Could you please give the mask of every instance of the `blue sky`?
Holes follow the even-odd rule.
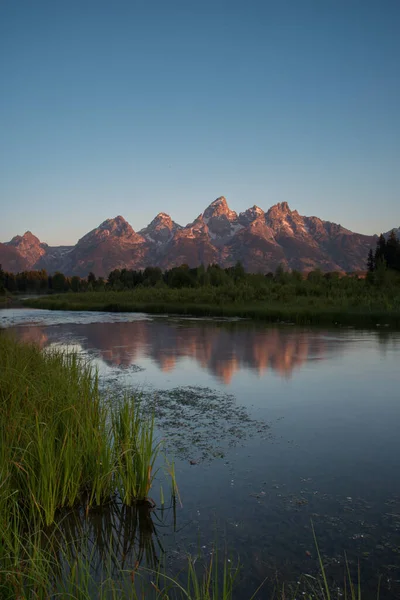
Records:
[[[192,220],[214,199],[224,194],[231,208],[239,212],[256,203],[265,210],[277,202],[287,201],[302,214],[319,216],[367,234],[400,226],[400,2],[396,0],[247,0],[193,0],[0,0],[0,241],[4,241],[28,229],[50,244],[72,243],[107,218],[122,214],[137,231],[163,210],[183,225]]]

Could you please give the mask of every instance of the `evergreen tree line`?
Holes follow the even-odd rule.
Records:
[[[86,278],[75,276],[68,277],[58,271],[53,275],[49,275],[45,270],[37,271],[24,271],[16,274],[4,271],[0,264],[0,292],[37,294],[44,293],[58,293],[70,291],[77,292],[91,291],[118,290],[132,289],[138,286],[150,287],[158,285],[165,285],[172,288],[193,287],[204,285],[218,286],[233,281],[246,278],[246,274],[241,264],[237,263],[235,267],[224,269],[215,264],[208,267],[189,268],[186,264],[163,272],[159,267],[148,267],[142,270],[116,269],[110,272],[108,278],[98,277],[91,271]]]
[[[81,278],[77,276],[67,277],[63,274],[58,272],[50,276],[46,270],[39,270],[23,271],[15,274],[4,270],[0,263],[0,293],[10,292],[11,294],[16,293],[38,294],[55,292],[58,293],[69,291],[86,291],[94,289],[93,282],[101,289],[105,289],[106,281],[102,278],[96,278],[93,273],[90,273],[87,278]]]
[[[191,268],[186,264],[163,271],[157,267],[148,267],[143,270],[115,269],[109,273],[108,278],[98,277],[92,272],[85,279],[77,276],[68,277],[59,272],[49,276],[45,270],[37,271],[25,271],[15,274],[3,270],[0,264],[0,293],[26,293],[31,294],[73,292],[98,291],[112,290],[117,291],[129,290],[138,287],[166,287],[176,289],[185,288],[232,286],[244,285],[257,286],[263,282],[269,281],[281,284],[297,284],[306,280],[314,284],[319,284],[325,281],[331,285],[341,277],[338,272],[324,273],[318,269],[305,275],[298,271],[293,270],[289,272],[281,264],[276,270],[265,275],[260,274],[246,273],[241,263],[237,262],[235,266],[225,269],[216,264]]]
[[[383,234],[381,234],[377,242],[375,253],[371,248],[368,255],[367,264],[369,273],[371,273],[388,269],[400,271],[400,240],[397,236],[395,231],[393,230],[389,235],[387,241]]]

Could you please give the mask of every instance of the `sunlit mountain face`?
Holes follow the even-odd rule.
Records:
[[[276,204],[266,211],[255,205],[239,213],[230,209],[225,197],[218,197],[192,222],[184,226],[177,224],[166,212],[159,213],[148,226],[137,232],[122,216],[108,219],[82,237],[74,246],[51,247],[41,241],[30,232],[15,236],[11,241],[0,244],[0,262],[5,270],[15,272],[26,269],[47,269],[50,273],[60,271],[67,275],[86,276],[91,270],[95,275],[105,277],[116,268],[143,269],[149,265],[167,269],[184,264],[194,267],[216,263],[223,267],[230,267],[240,260],[248,272],[266,273],[274,270],[281,264],[287,267],[307,272],[316,268],[326,271],[357,271],[366,269],[366,258],[370,248],[375,247],[377,236],[368,236],[353,232],[340,225],[312,216],[302,216],[285,202]]]

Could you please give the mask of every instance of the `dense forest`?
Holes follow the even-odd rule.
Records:
[[[205,267],[189,268],[186,264],[162,272],[159,267],[148,267],[142,271],[123,269],[116,269],[109,273],[108,279],[98,277],[92,272],[85,278],[74,276],[70,277],[58,272],[50,276],[45,270],[35,271],[24,271],[16,274],[4,271],[0,264],[0,294],[41,294],[70,292],[117,291],[131,290],[140,287],[150,287],[178,289],[185,288],[214,287],[242,285],[258,286],[269,281],[281,284],[300,284],[307,281],[311,284],[326,284],[330,286],[336,281],[345,278],[359,278],[360,274],[349,274],[345,277],[337,272],[324,273],[320,270],[315,270],[305,274],[295,271],[286,271],[282,265],[276,271],[265,275],[246,273],[239,261],[234,267],[223,269],[216,264]],[[393,230],[387,240],[383,235],[379,237],[375,251],[370,250],[366,262],[367,272],[366,283],[379,286],[400,282],[395,272],[400,272],[400,241]],[[298,289],[301,294],[301,285]]]

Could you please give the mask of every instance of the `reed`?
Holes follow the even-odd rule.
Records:
[[[154,421],[153,417],[144,421],[135,402],[128,398],[125,398],[118,410],[112,413],[112,431],[114,443],[118,491],[124,503],[130,505],[138,499],[147,499],[155,475],[154,465],[160,446],[155,446],[153,437]]]
[[[145,500],[149,492],[154,476],[153,469],[158,450],[154,440],[154,420],[142,418],[133,398],[125,398],[122,405],[112,408],[101,400],[96,372],[76,355],[51,350],[42,353],[34,346],[21,345],[5,335],[0,335],[0,434],[1,438],[0,469],[2,476],[0,492],[3,504],[7,498],[15,499],[26,515],[39,517],[47,527],[54,522],[56,512],[63,508],[84,505],[88,508],[105,502],[118,492],[127,504]]]

